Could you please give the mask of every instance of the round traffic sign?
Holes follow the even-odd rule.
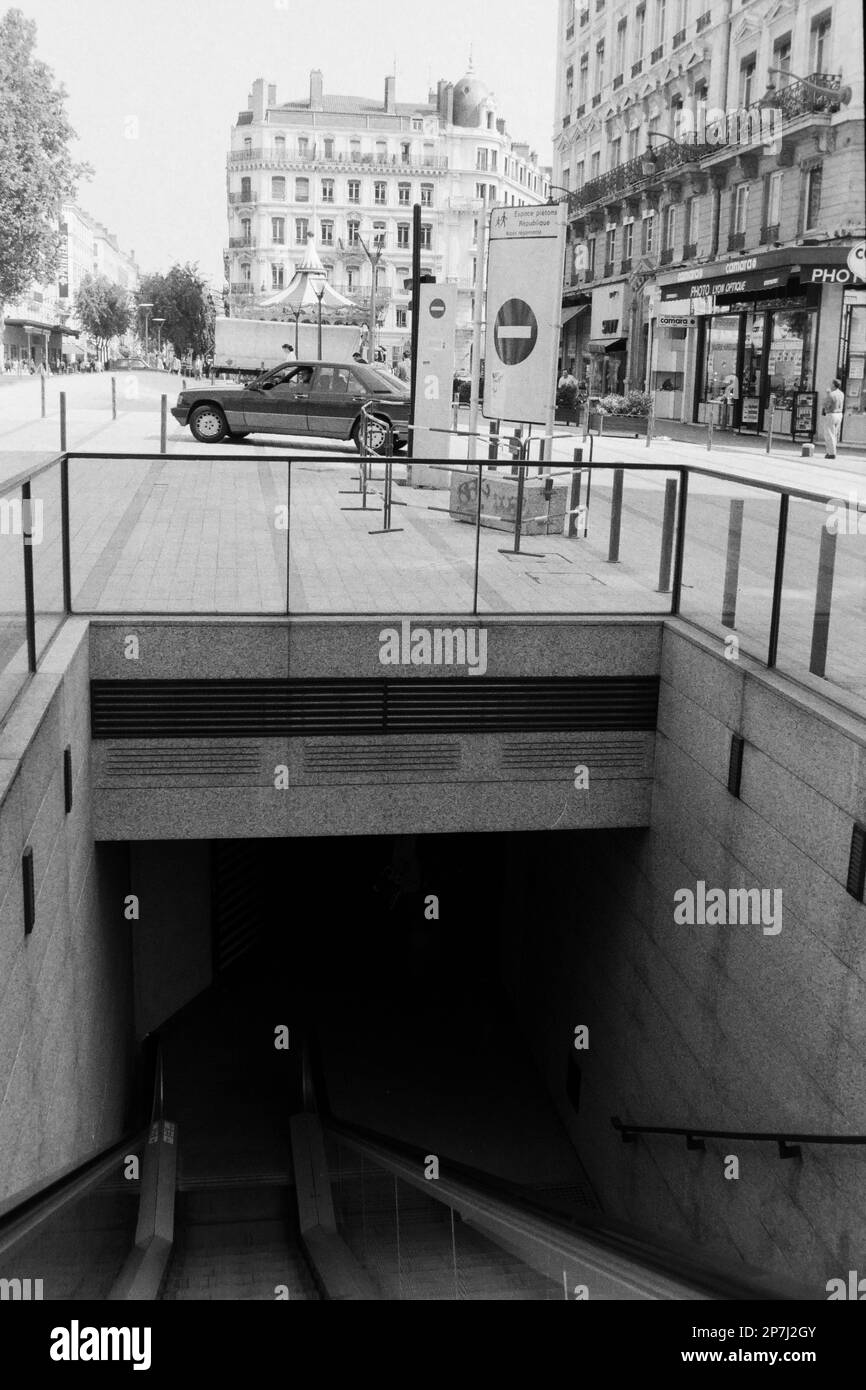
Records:
[[[853,246],[847,258],[847,266],[854,278],[866,281],[866,241],[862,241]]]
[[[538,336],[538,325],[536,317],[529,304],[518,298],[512,298],[502,304],[496,316],[494,327],[494,342],[497,354],[505,365],[516,365],[526,360],[532,352],[536,344]]]
[[[431,301],[429,308],[429,312],[434,319],[438,319],[444,316],[446,312],[446,306],[444,300],[440,298],[436,298]]]

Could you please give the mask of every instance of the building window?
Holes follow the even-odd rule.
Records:
[[[588,87],[588,71],[589,57],[587,52],[581,54],[579,70],[578,97],[578,107],[584,107],[587,101]]]
[[[498,165],[498,151],[495,149],[490,149],[490,171],[497,171]]]
[[[309,230],[309,220],[306,218],[297,218],[295,221],[295,244],[302,245],[306,243]]]
[[[427,250],[432,249],[432,224],[426,224],[422,223],[421,228],[421,234],[420,243],[421,249]]]
[[[240,269],[242,282],[247,284],[251,282],[251,265],[248,263],[242,263]]]
[[[813,19],[811,25],[810,44],[811,60],[810,69],[812,73],[825,74],[829,71],[830,53],[831,11],[827,10]]]
[[[333,137],[326,137],[324,140],[324,158],[330,160],[334,159],[335,142]]]
[[[384,140],[377,140],[375,149],[376,159],[377,163],[383,163],[387,162],[387,142]]]
[[[285,244],[285,218],[271,218],[272,228],[272,242],[275,244]]]
[[[323,179],[321,185],[321,196],[322,202],[329,203],[334,203],[334,179]]]
[[[373,223],[373,244],[374,248],[384,249],[386,242],[386,224],[380,221]]]
[[[351,138],[349,144],[350,159],[354,162],[360,162],[361,156],[361,142],[359,138]]]
[[[387,203],[387,184],[383,181],[376,181],[374,184],[374,201],[376,204],[383,205]]]
[[[353,203],[360,203],[361,185],[360,180],[349,180],[347,196],[348,202]]]
[[[600,94],[605,84],[605,45],[603,39],[597,44],[596,53],[595,86],[595,94]]]
[[[401,329],[407,328],[408,322],[407,309],[404,307],[397,307],[395,312],[396,324],[396,328]]]
[[[252,224],[250,218],[246,218],[241,220],[241,230],[243,243],[249,246],[251,243],[251,230]]]
[[[687,246],[696,247],[699,236],[699,201],[697,197],[691,197],[685,202],[684,225],[684,241]],[[695,254],[694,250],[691,254]]]
[[[412,119],[412,129],[415,131],[423,131],[423,119],[417,117]]]
[[[251,180],[248,176],[241,179],[241,195],[240,193],[241,202],[252,202]]]
[[[410,224],[406,223],[397,223],[397,246],[401,248],[408,248],[410,245]]]
[[[618,167],[622,160],[622,141],[619,137],[610,142],[609,151],[610,151],[609,164],[609,169],[614,169]]]
[[[654,50],[663,45],[665,33],[666,7],[665,0],[656,0],[655,34],[654,45]]]
[[[667,207],[665,214],[664,231],[664,250],[672,250],[675,244],[676,236],[676,206],[672,204]]]
[[[572,110],[573,102],[574,72],[573,63],[566,69],[565,82],[565,108],[567,114]]]
[[[402,142],[400,147],[401,155],[401,163],[411,163],[411,142]]]
[[[272,200],[277,201],[285,201],[286,197],[286,181],[285,177],[274,177],[271,181]]]
[[[250,153],[252,149],[252,137],[244,137],[244,149],[245,153]]]
[[[587,246],[587,277],[592,278],[595,273],[596,243],[596,237],[588,239]]]
[[[360,223],[356,220],[349,220],[347,224],[347,241],[349,246],[355,247],[359,245]]]
[[[276,136],[274,144],[275,154],[278,159],[282,159],[285,158],[286,150],[286,140],[284,136]]]
[[[360,271],[358,267],[350,266],[346,270],[347,278],[347,288],[349,291],[356,290],[360,287]]]
[[[309,157],[309,146],[310,144],[308,136],[298,136],[298,155],[300,158],[305,159]]]
[[[732,227],[732,232],[736,234],[746,233],[750,185],[744,182],[737,185],[734,191]]]
[[[488,151],[486,147],[476,149],[476,170],[486,171],[488,167]]]
[[[334,239],[334,224],[333,220],[322,220],[321,224],[321,241],[323,245],[333,245]]]
[[[771,76],[777,87],[783,87],[787,85],[790,79],[791,61],[791,35],[790,31],[774,41],[773,50],[773,67],[779,71]]]
[[[403,206],[408,206],[411,202],[411,184],[402,182],[398,184],[398,203]]]
[[[635,22],[633,56],[633,65],[642,62],[645,45],[645,31],[646,13],[645,6],[642,5],[637,9],[635,17]]]
[[[627,260],[631,260],[633,253],[634,227],[633,222],[629,222],[624,225],[623,232],[623,257]]]
[[[751,105],[754,98],[755,77],[756,69],[756,54],[753,53],[742,59],[740,66],[740,107],[745,108]]]
[[[765,178],[765,186],[764,237],[772,230],[774,234],[771,239],[777,239],[780,220],[783,171],[776,171]]]
[[[487,185],[483,183],[477,183],[475,189],[475,197],[486,203]]]
[[[295,200],[298,202],[305,202],[309,201],[309,179],[305,177],[298,177],[295,182]]]
[[[426,166],[432,166],[434,162],[434,146],[432,142],[424,142],[423,147],[423,161]]]
[[[630,161],[638,157],[639,147],[640,130],[638,126],[634,126],[629,130],[628,135],[627,158]]]
[[[574,185],[575,191],[580,191],[584,185],[585,169],[584,161],[580,160],[575,167],[575,181]]]
[[[616,236],[616,232],[615,228],[610,228],[606,230],[605,247],[605,263],[612,266],[615,254]]]
[[[420,192],[420,201],[422,206],[429,207],[433,205],[433,184],[422,184]]]
[[[272,289],[276,290],[284,288],[284,268],[282,265],[272,264],[271,268],[272,282]]]
[[[804,230],[812,230],[818,227],[820,217],[822,178],[822,166],[818,165],[808,171],[806,177],[805,217]]]
[[[654,215],[650,214],[643,219],[642,234],[642,254],[647,255],[653,254],[655,233],[654,224]]]
[[[599,176],[600,170],[600,151],[596,151],[591,154],[590,167],[590,178],[593,180]]]
[[[615,76],[619,75],[624,73],[627,47],[627,18],[622,18],[619,22],[617,28],[614,64]]]

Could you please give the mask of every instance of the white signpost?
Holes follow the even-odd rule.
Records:
[[[456,285],[422,283],[420,287],[418,353],[413,460],[433,459],[447,457],[449,450],[449,436],[455,362],[455,343],[458,289]],[[411,486],[448,488],[449,474],[412,461],[408,466],[408,480]]]
[[[493,209],[490,219],[486,307],[485,382],[483,412],[485,418],[541,424],[552,428],[561,319],[561,304],[566,225],[566,203]]]

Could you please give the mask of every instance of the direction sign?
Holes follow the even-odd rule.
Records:
[[[446,314],[446,305],[442,298],[438,296],[431,301],[429,308],[430,315],[435,319],[440,319]]]
[[[565,253],[565,204],[561,203],[518,207],[497,207],[491,212],[487,277],[485,375],[483,414],[488,418],[546,424],[550,415],[556,386],[556,370],[562,312],[561,293]]]
[[[520,298],[511,298],[500,307],[494,323],[494,343],[498,355],[505,365],[515,365],[526,360],[536,346],[538,335],[538,325],[536,317],[530,305]]]

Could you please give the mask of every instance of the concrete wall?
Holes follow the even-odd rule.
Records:
[[[97,837],[104,840],[195,839],[341,834],[419,833],[455,830],[544,829],[552,826],[643,825],[649,820],[654,734],[625,731],[600,734],[439,735],[304,739],[107,740],[94,742],[93,777]],[[379,634],[400,619],[371,621],[317,620],[285,622],[94,622],[91,629],[92,679],[342,678],[387,676],[433,679],[466,673],[465,668],[382,666]],[[657,676],[662,632],[659,620],[480,620],[487,633],[487,676]],[[574,767],[589,760],[596,769],[590,795],[574,795]],[[125,659],[125,638],[133,633],[139,640],[139,659]],[[288,767],[288,788],[275,789],[275,768]]]
[[[139,897],[140,917],[133,930],[134,944],[135,1006],[136,1033],[140,1038],[156,1028],[212,983],[209,845],[198,842],[176,841],[171,843],[157,842],[130,845],[131,891]]]
[[[95,846],[91,818],[89,711],[89,654],[86,622],[67,622],[0,734],[0,1201],[120,1138],[125,1126],[130,1060],[132,1014],[130,934],[122,919],[126,853],[120,846]],[[27,845],[33,848],[36,900],[35,928],[25,937],[21,857]],[[64,803],[63,749],[72,749],[73,807],[67,816]]]
[[[646,1227],[692,1237],[710,1250],[807,1281],[821,1298],[827,1281],[862,1263],[866,1225],[862,1196],[863,1147],[804,1147],[802,1159],[780,1161],[774,1144],[708,1140],[706,1153],[688,1152],[683,1139],[656,1137],[625,1146],[610,1125],[612,1114],[633,1122],[711,1128],[866,1134],[866,909],[844,891],[852,825],[866,810],[866,729],[746,662],[726,663],[712,643],[676,622],[665,631],[652,822],[648,831],[563,836],[557,876],[539,868],[532,877],[515,864],[504,890],[506,971],[540,1064],[605,1208]],[[701,879],[711,886],[782,889],[782,931],[766,936],[759,925],[674,925],[674,892]],[[731,732],[746,737],[740,800],[729,795],[726,785]],[[571,1056],[581,1067],[581,1107],[576,1115],[565,1093]],[[589,1051],[573,1052],[574,1027],[590,1027]],[[740,1179],[724,1179],[724,1157],[739,1157]]]

